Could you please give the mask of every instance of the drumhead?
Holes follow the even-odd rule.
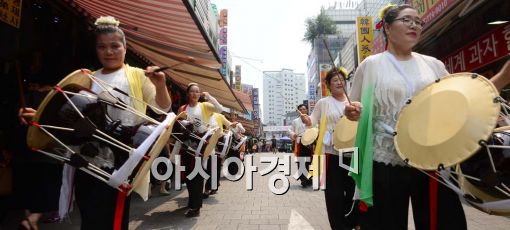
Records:
[[[83,88],[90,89],[92,84],[92,80],[85,74],[92,74],[91,70],[81,69],[73,72],[60,81],[56,86],[63,89],[70,88]],[[45,149],[49,144],[53,142],[53,139],[42,131],[36,126],[29,126],[27,136],[27,144],[30,148],[41,149]],[[34,122],[39,123],[43,123],[41,121],[42,117],[54,116],[55,115],[50,113],[55,113],[58,111],[46,110],[47,106],[54,98],[59,92],[53,88],[46,96],[38,107],[37,112],[33,120]]]
[[[315,142],[318,136],[319,131],[317,127],[313,128],[306,129],[302,136],[301,141],[302,144],[306,146],[311,144]]]
[[[483,76],[471,73],[459,73],[446,76],[438,82],[429,85],[412,98],[411,103],[404,107],[398,118],[396,126],[396,134],[394,141],[397,152],[402,159],[407,160],[411,166],[426,170],[435,170],[441,165],[445,167],[454,165],[468,158],[480,148],[479,141],[486,140],[492,132],[496,124],[500,110],[500,104],[494,101],[499,93],[492,83]]]
[[[133,191],[135,191],[143,197],[147,195],[148,191],[148,187],[150,182],[149,174],[151,166],[154,161],[160,154],[163,149],[169,140],[172,132],[172,129],[177,120],[185,116],[185,113],[181,113],[174,118],[170,120],[165,130],[161,134],[153,145],[149,153],[149,159],[141,162],[143,163],[140,168],[137,172],[133,179],[132,185],[132,189],[128,191],[128,195]]]
[[[354,145],[355,140],[357,132],[358,122],[356,121],[352,121],[343,116],[336,124],[333,133],[333,144],[336,150],[337,149],[352,148]]]
[[[204,160],[208,158],[209,156],[214,150],[216,146],[218,139],[221,137],[222,133],[219,129],[217,127],[211,136],[207,141],[207,145],[205,148],[204,152],[204,156],[203,158]]]

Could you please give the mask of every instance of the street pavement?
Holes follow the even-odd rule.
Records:
[[[172,190],[170,195],[166,196],[160,195],[157,188],[153,189],[153,197],[144,203],[136,194],[132,198],[129,229],[219,229],[223,230],[234,229],[248,230],[253,229],[274,230],[285,229],[330,229],[327,217],[323,191],[314,191],[311,187],[302,188],[297,180],[288,175],[290,187],[287,193],[280,195],[276,195],[271,192],[268,185],[269,178],[275,174],[283,174],[276,169],[267,175],[262,176],[257,172],[253,173],[253,190],[247,192],[246,185],[246,174],[238,181],[234,182],[222,177],[219,192],[205,200],[199,217],[193,218],[185,218],[184,213],[186,209],[188,195],[184,185],[180,191]],[[468,206],[464,206],[468,223],[468,229],[473,230],[491,229],[496,230],[510,229],[510,218],[488,215]],[[77,208],[72,214],[71,223],[51,224],[40,224],[41,230],[52,229],[79,229],[79,214]],[[271,153],[259,153],[254,155],[254,165],[259,167],[258,172],[267,167],[270,163],[260,163],[260,156],[276,156]],[[292,158],[291,163],[291,176],[296,170],[296,166]],[[411,214],[409,220],[409,229],[414,229]],[[277,155],[281,161],[286,153],[278,153]],[[282,183],[277,182],[276,187],[280,187]]]

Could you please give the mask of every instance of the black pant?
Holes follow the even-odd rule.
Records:
[[[77,169],[75,179],[75,191],[76,201],[80,211],[81,217],[81,230],[87,230],[91,229],[94,230],[109,230],[113,229],[114,218],[119,191],[108,185],[104,182],[97,179]],[[131,196],[127,196],[125,201],[122,219],[122,229],[128,229],[129,221],[130,199]]]
[[[216,158],[217,158],[216,165],[212,165],[212,155],[211,155],[208,160],[207,164],[207,168],[206,172],[210,175],[209,179],[206,180],[205,186],[205,190],[218,190],[218,189],[220,185],[220,175],[222,167],[222,164],[221,159],[218,155]],[[215,189],[211,189],[212,185],[212,167],[216,167],[217,188]]]
[[[194,209],[198,209],[202,207],[202,197],[204,186],[204,178],[199,174],[192,178],[193,179],[188,179],[187,177],[193,170],[195,166],[195,157],[187,153],[182,153],[181,155],[182,161],[185,167],[185,173],[186,179],[184,178],[188,192],[188,207]],[[195,167],[202,167],[200,160],[197,164],[200,164]]]
[[[326,169],[326,178],[325,199],[329,222],[332,229],[335,230],[352,229],[357,223],[356,207],[348,218],[344,216],[351,210],[353,204],[354,186],[354,182],[350,176],[348,176],[348,170],[344,169],[339,166],[339,156],[327,154],[326,159],[327,168]],[[351,159],[345,158],[342,163],[349,165]]]
[[[408,221],[409,199],[411,199],[415,228],[418,230],[430,230],[429,177],[416,169],[408,167],[394,166],[386,165],[382,163],[374,162],[373,169],[373,195],[374,205],[365,212],[360,213],[360,221],[362,229],[380,229],[403,230],[408,228]],[[443,185],[439,184],[438,192],[437,215],[437,230],[446,229],[467,229],[467,225],[463,209],[458,197],[455,193]]]
[[[299,148],[299,155],[296,157],[308,157],[310,158],[309,161],[305,162],[303,166],[299,164],[302,164],[298,161],[297,163],[298,169],[304,166],[305,167],[307,172],[309,171],[309,167],[311,163],[312,159],[312,151],[311,147],[309,147],[305,146],[300,143],[299,144],[297,147]],[[308,180],[307,176],[305,175],[300,175],[299,180],[303,182],[304,181]]]

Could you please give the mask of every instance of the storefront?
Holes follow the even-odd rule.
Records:
[[[130,1],[79,1],[7,0],[0,2],[0,38],[0,76],[2,80],[0,87],[0,101],[4,118],[0,123],[0,171],[10,167],[9,161],[18,146],[23,146],[26,138],[23,134],[17,115],[20,107],[27,106],[37,108],[38,102],[30,95],[38,94],[39,102],[47,93],[49,89],[67,75],[75,70],[83,68],[94,70],[100,67],[95,52],[95,39],[92,31],[95,18],[104,15],[111,15],[121,21],[121,27],[126,34],[128,49],[125,61],[132,66],[143,67],[150,65],[169,66],[169,70],[165,71],[169,78],[167,84],[172,91],[173,107],[174,111],[185,99],[184,89],[189,82],[197,82],[203,90],[216,97],[223,106],[246,112],[245,107],[235,95],[219,72],[220,61],[218,56],[202,27],[198,22],[187,0],[178,0],[158,1],[156,6],[148,2],[139,3],[135,6],[130,5]],[[2,178],[3,170],[0,176],[0,188],[7,188]],[[0,190],[0,198],[4,195]]]
[[[421,16],[427,24],[423,33],[422,39],[416,47],[416,51],[422,53],[436,57],[444,62],[449,72],[453,73],[460,72],[473,72],[478,73],[488,78],[492,77],[508,59],[510,51],[510,5],[510,1],[500,0],[479,1],[439,0]],[[503,96],[509,100],[510,96],[506,91],[503,91]],[[415,4],[420,1],[411,1]]]

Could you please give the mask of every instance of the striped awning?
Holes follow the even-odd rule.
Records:
[[[128,49],[144,57],[156,65],[172,67],[165,71],[170,77],[174,83],[184,88],[189,82],[195,82],[199,84],[202,91],[210,92],[223,106],[242,111],[247,110],[234,93],[219,71],[221,64],[217,53],[209,37],[198,20],[188,0],[68,0],[70,5],[82,9],[93,18],[101,16],[113,16],[121,22],[120,26],[125,32],[128,45]]]
[[[242,102],[244,106],[247,110],[248,112],[252,112],[253,111],[253,107],[252,102],[250,95],[247,94],[243,92],[237,90],[233,90],[237,98]]]

